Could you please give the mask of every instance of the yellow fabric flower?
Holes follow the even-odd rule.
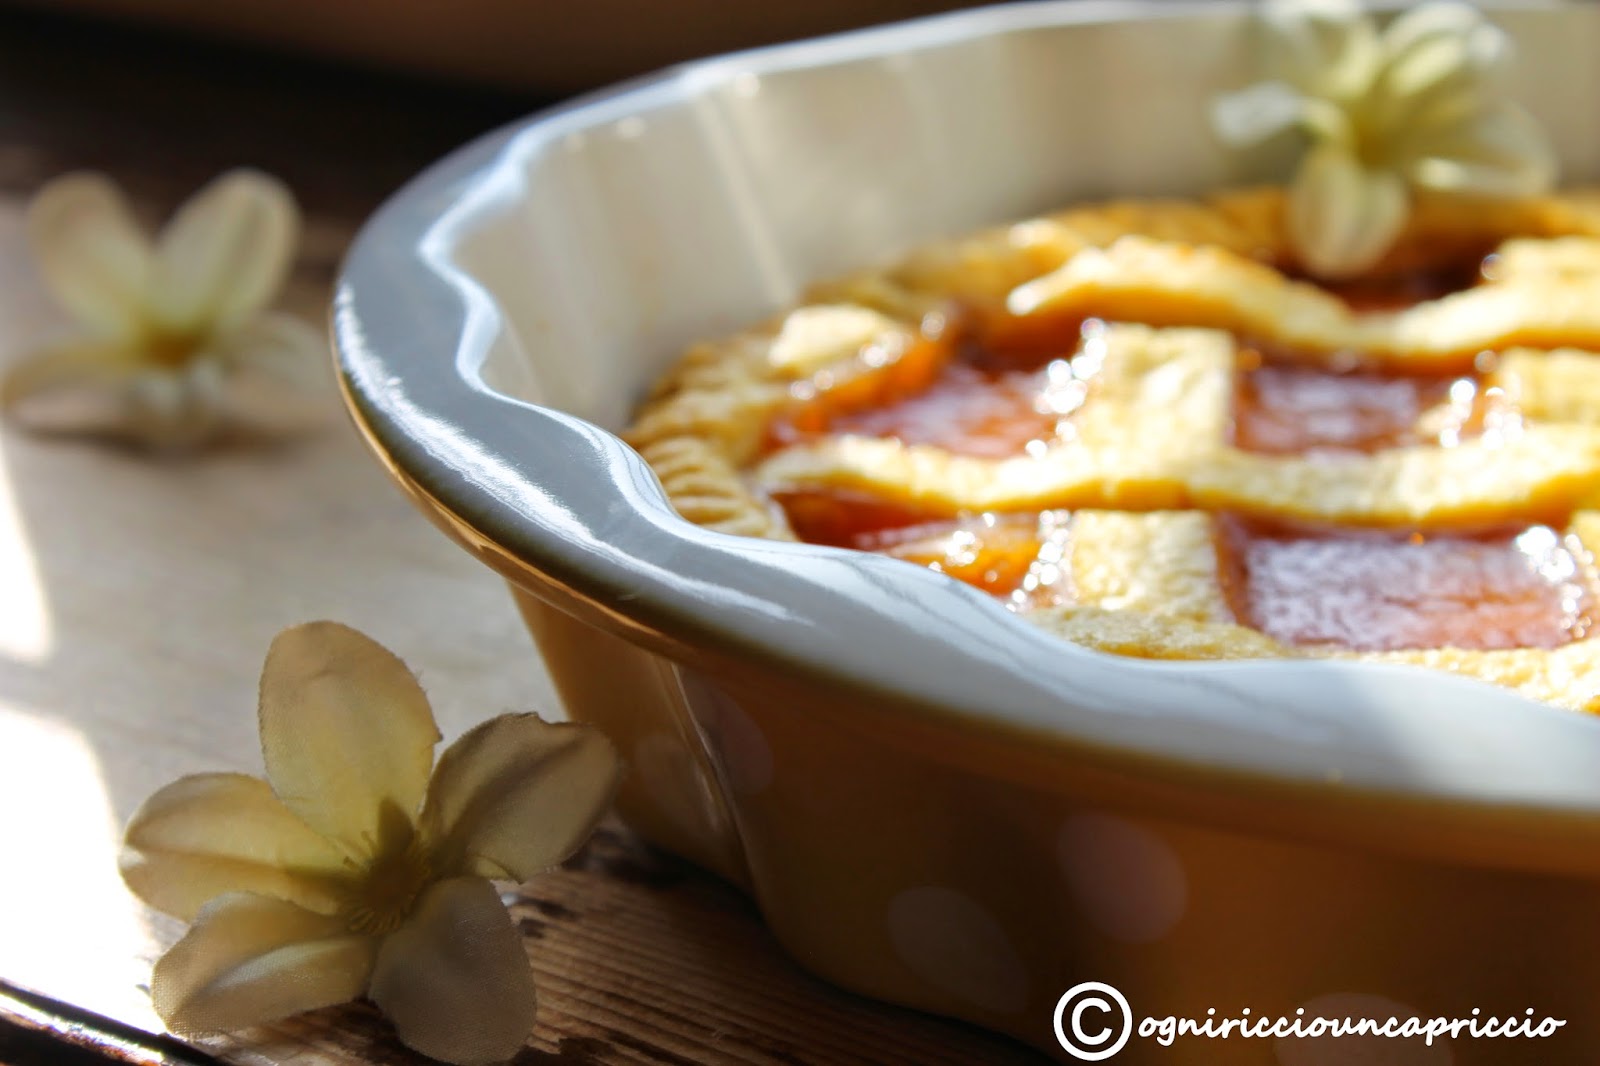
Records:
[[[585,726],[546,723],[533,714],[499,716],[469,731],[445,751],[430,776],[438,733],[426,696],[401,660],[356,630],[323,621],[285,630],[271,644],[261,679],[259,721],[267,781],[233,772],[188,776],[152,795],[127,825],[121,866],[126,883],[149,904],[194,924],[155,965],[151,990],[156,1009],[173,1032],[195,1034],[241,1028],[367,995],[390,1017],[404,1043],[435,1058],[465,1064],[495,1062],[513,1055],[531,1032],[535,1008],[533,981],[523,943],[489,878],[522,882],[565,858],[587,839],[608,805],[617,774],[616,756],[604,736]]]
[[[189,447],[225,432],[241,436],[276,437],[312,428],[325,420],[330,409],[324,379],[327,348],[322,334],[292,315],[265,312],[288,272],[299,230],[298,211],[285,185],[264,174],[240,169],[220,176],[183,205],[154,242],[140,229],[119,189],[101,174],[70,174],[44,186],[28,207],[27,230],[44,281],[87,336],[28,357],[0,380],[0,407],[30,430],[105,435],[155,447]]]
[[[1531,196],[1550,188],[1557,170],[1553,153],[1540,127],[1526,111],[1496,95],[1496,81],[1510,60],[1509,40],[1474,8],[1462,3],[1429,3],[1402,12],[1382,32],[1354,0],[1269,0],[1262,12],[1268,40],[1269,80],[1220,98],[1213,105],[1213,124],[1222,140],[1239,147],[1256,144],[1294,127],[1308,135],[1311,143],[1291,184],[1288,231],[1306,267],[1322,277],[1350,276],[1375,265],[1405,226],[1412,189],[1486,196]]]

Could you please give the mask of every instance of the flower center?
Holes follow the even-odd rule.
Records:
[[[183,367],[193,360],[201,345],[202,337],[194,332],[151,329],[142,337],[142,350],[148,362],[162,367],[173,368]]]
[[[431,863],[419,837],[413,837],[406,847],[378,855],[358,879],[341,914],[351,932],[364,935],[385,935],[400,927],[431,878]]]

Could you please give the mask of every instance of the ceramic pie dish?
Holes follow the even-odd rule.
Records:
[[[1334,661],[1145,662],[1077,648],[1024,623],[979,591],[886,557],[716,533],[678,518],[651,469],[615,433],[688,342],[733,331],[795,301],[806,283],[890,258],[920,243],[1095,196],[1197,193],[1242,179],[1194,116],[1195,99],[1235,86],[1251,58],[1249,6],[1082,3],[984,10],[699,63],[544,114],[470,145],[412,182],[367,225],[346,262],[334,307],[338,353],[349,406],[381,461],[430,518],[508,581],[571,714],[602,726],[629,759],[620,809],[648,837],[745,887],[796,959],[846,988],[1001,1029],[1074,1062],[1053,1031],[1059,997],[1089,980],[1119,988],[1132,1018],[1378,1014],[1553,1017],[1567,1024],[1532,1050],[1503,1039],[1383,1042],[1396,1061],[1590,1063],[1600,1051],[1600,1026],[1585,1015],[1600,933],[1600,723],[1477,681],[1393,664]],[[1600,95],[1600,7],[1555,5],[1495,8],[1495,19],[1532,56],[1512,90],[1552,131],[1569,181],[1600,179],[1600,142],[1576,100]],[[1115,1060],[1301,1064],[1350,1061],[1360,1042],[1188,1039],[1180,1050],[1136,1034]]]

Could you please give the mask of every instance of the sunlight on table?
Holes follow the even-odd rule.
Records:
[[[15,814],[0,824],[0,846],[8,857],[6,905],[0,912],[0,944],[6,957],[7,977],[30,989],[76,988],[100,1010],[136,1024],[159,1025],[140,987],[147,979],[150,962],[160,952],[157,940],[145,924],[143,908],[127,893],[113,865],[100,859],[116,853],[121,827],[112,814],[95,754],[78,730],[19,707],[0,705],[0,807]]]

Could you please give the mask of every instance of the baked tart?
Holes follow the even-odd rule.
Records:
[[[1121,202],[1078,208],[924,249],[895,266],[821,284],[801,307],[730,339],[695,345],[652,394],[625,435],[654,468],[675,508],[688,520],[729,533],[873,550],[941,571],[993,594],[1029,621],[1087,647],[1146,658],[1347,657],[1424,664],[1487,679],[1566,707],[1600,710],[1600,643],[1590,637],[1600,532],[1600,197],[1577,194],[1498,203],[1424,202],[1385,259],[1358,278],[1319,284],[1302,277],[1284,231],[1285,193],[1259,188],[1192,202]]]
[[[898,263],[817,285],[801,306],[739,336],[694,346],[654,391],[627,432],[685,519],[728,533],[871,550],[934,569],[991,593],[1028,621],[1086,647],[1143,658],[1337,657],[1419,664],[1486,679],[1560,706],[1600,711],[1595,555],[1600,548],[1600,194],[1481,196],[1410,191],[1401,215],[1385,214],[1381,243],[1362,239],[1307,249],[1303,188],[1259,187],[1188,201],[1127,200],[1080,207],[924,248]],[[1312,151],[1301,177],[1324,192],[1342,159]],[[1403,43],[1444,39],[1435,24],[1394,28]]]

